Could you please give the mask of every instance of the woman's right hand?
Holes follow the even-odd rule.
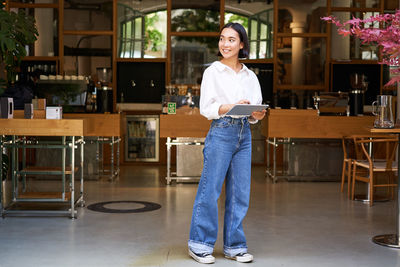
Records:
[[[220,116],[228,112],[235,104],[224,104],[219,107],[218,113]]]

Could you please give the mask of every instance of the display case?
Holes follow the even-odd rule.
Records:
[[[159,161],[159,115],[127,115],[126,118],[126,128],[125,151],[125,161],[134,161],[155,162]]]

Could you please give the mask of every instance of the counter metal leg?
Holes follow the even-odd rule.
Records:
[[[100,154],[99,149],[100,151],[100,146],[98,137],[97,136],[96,143],[96,160],[98,167],[97,165],[98,170],[98,174],[99,176],[101,175],[100,172]]]
[[[85,144],[83,135],[81,136],[80,151],[80,170],[81,168],[80,177],[80,196],[79,203],[80,201],[80,206],[84,208],[85,204],[83,197],[84,187],[84,179],[83,181],[84,173],[84,144]]]
[[[269,142],[269,138],[266,138],[267,150],[267,156],[266,161],[267,159],[266,170],[266,175],[268,176],[269,171],[270,167],[270,153]]]
[[[267,145],[267,167],[266,174],[272,178],[274,184],[277,180],[276,173],[276,152],[277,142],[275,136],[272,140],[274,141],[272,141],[268,138],[266,139]],[[270,165],[270,145],[274,146],[273,147],[273,152],[272,159],[273,163],[272,166],[272,170],[271,172]]]
[[[22,149],[22,169],[25,169],[26,167],[26,137],[25,135],[22,139],[23,144]],[[22,176],[23,182],[22,180],[23,186],[22,188],[23,192],[26,192],[26,174],[23,174]]]
[[[65,199],[66,196],[65,195],[66,190],[65,186],[66,176],[65,178],[66,164],[66,138],[64,135],[62,138],[62,146],[63,144],[62,153],[62,199]]]
[[[397,193],[396,214],[397,212],[396,221],[396,233],[394,234],[390,234],[378,235],[372,238],[372,241],[377,244],[393,248],[400,248],[400,241],[399,237],[400,229],[400,208],[399,204],[400,200],[400,174],[399,176],[400,168],[400,158],[399,160],[400,152],[400,134],[398,134],[397,160],[398,165],[397,168],[397,177],[398,175],[397,183]]]
[[[71,164],[70,162],[71,168],[71,179],[70,183],[71,203],[71,208],[70,212],[71,216],[71,219],[75,219],[76,218],[75,211],[75,200],[74,202],[75,190],[74,186],[75,174],[75,138],[73,135],[71,141],[71,147],[70,145],[71,151]]]
[[[277,182],[276,171],[277,166],[276,153],[276,149],[277,145],[276,143],[276,139],[274,136],[274,140],[273,155],[273,182],[275,183]]]
[[[11,162],[12,180],[12,195],[13,201],[16,201],[17,195],[17,182],[16,171],[17,173],[16,166],[16,159],[18,159],[16,155],[16,152],[17,150],[15,142],[16,142],[16,138],[14,134],[12,137],[11,147],[11,159],[10,157]]]
[[[121,139],[119,136],[117,141],[116,156],[116,161],[117,159],[116,166],[117,166],[116,169],[117,167],[116,175],[119,175],[120,171],[120,143]]]
[[[167,144],[166,142],[167,148],[167,176],[166,178],[168,186],[170,183],[171,185],[171,169],[170,171],[171,163],[171,138],[169,137],[167,137]]]
[[[3,174],[3,167],[2,169],[3,163],[3,137],[4,136],[0,135],[0,214],[4,219],[3,212],[4,212],[3,205],[4,207],[3,200],[3,182],[2,184],[3,179],[3,175],[7,175],[5,174]],[[7,178],[6,176],[5,178]],[[5,189],[4,190],[5,192]]]
[[[111,171],[111,175],[110,179],[112,180],[115,174],[114,173],[114,135],[111,139],[111,157],[110,155],[111,159],[111,167],[110,165],[111,170],[109,171]]]

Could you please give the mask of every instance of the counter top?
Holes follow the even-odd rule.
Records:
[[[162,108],[162,104],[154,103],[117,103],[116,106],[116,110],[119,111],[157,111],[161,112]]]
[[[200,114],[197,108],[195,109],[177,109],[177,114],[172,114],[168,115],[162,114],[160,116],[160,137],[163,138],[169,137],[173,138],[180,137],[206,137],[212,120],[208,120]]]
[[[61,119],[57,120],[41,119],[0,119],[0,135],[10,135],[33,136],[83,136],[85,131],[85,125],[84,120],[80,119]]]
[[[111,114],[89,113],[63,113],[63,120],[79,120],[84,121],[84,134],[78,134],[76,135],[93,136],[121,136],[121,114]],[[37,118],[31,119],[25,119],[27,122],[32,120],[36,122],[40,120],[47,121],[61,121],[59,120],[45,120],[45,110],[36,111],[35,109],[34,114],[39,111],[41,116]],[[24,110],[14,110],[14,119],[9,119],[12,120],[23,119],[24,115]],[[60,124],[53,124],[56,125],[62,125]]]
[[[306,110],[270,109],[268,114],[262,122],[262,134],[267,137],[292,138],[329,138],[336,139],[351,135],[366,135],[370,134],[370,129],[373,125],[375,117],[373,116],[318,116],[317,111],[315,110]]]
[[[84,119],[86,127],[84,136],[116,136],[121,137],[121,114],[113,114],[79,113],[64,113],[63,116],[64,119]]]
[[[371,133],[375,133],[390,134],[400,134],[400,126],[399,128],[396,124],[395,128],[372,128],[370,129]]]

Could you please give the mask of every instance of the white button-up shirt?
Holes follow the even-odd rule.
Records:
[[[216,61],[204,71],[201,85],[200,104],[200,113],[208,119],[210,120],[219,118],[225,115],[218,115],[219,107],[224,104],[235,104],[241,100],[245,99],[251,102],[250,104],[262,104],[262,97],[260,85],[257,76],[243,64],[242,69],[237,73],[232,69],[219,61]]]

